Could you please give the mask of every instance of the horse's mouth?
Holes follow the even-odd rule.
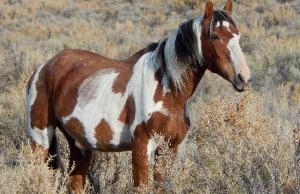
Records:
[[[234,89],[235,89],[235,91],[239,92],[243,92],[247,90],[247,87],[240,88],[234,84],[232,84]]]
[[[231,82],[233,86],[234,89],[238,92],[243,92],[251,88],[251,84],[252,80],[251,78],[247,81],[246,81],[243,79],[242,78],[238,79],[237,78],[236,76],[232,82]]]

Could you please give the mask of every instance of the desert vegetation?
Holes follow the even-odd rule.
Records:
[[[268,0],[246,1],[236,0],[233,15],[242,34],[241,44],[252,72],[254,80],[252,89],[243,93],[236,93],[230,84],[212,73],[207,72],[189,105],[192,123],[186,140],[175,160],[168,149],[167,142],[163,142],[158,135],[156,140],[161,143],[164,161],[173,161],[162,166],[158,163],[156,167],[164,173],[165,181],[162,186],[167,193],[299,193],[300,189],[300,10],[300,2],[296,0]],[[100,1],[92,0],[83,1],[71,0],[38,0],[34,1],[24,0],[0,0],[0,193],[66,193],[67,171],[56,171],[49,169],[29,147],[29,138],[26,133],[24,87],[31,74],[37,66],[44,63],[57,52],[66,48],[78,48],[93,51],[112,58],[125,58],[152,42],[155,42],[166,36],[182,22],[188,19],[203,14],[205,1],[173,0],[104,0]],[[135,191],[132,180],[130,153],[105,153],[95,152],[85,188],[86,193],[131,193]],[[61,157],[66,169],[68,168],[68,148],[62,135],[58,132]],[[152,180],[150,185],[137,190],[148,193],[155,192]],[[215,1],[217,7],[222,8],[225,1]]]

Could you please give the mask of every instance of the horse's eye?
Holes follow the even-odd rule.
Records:
[[[218,35],[216,34],[211,34],[211,39],[214,40],[219,40],[220,39]]]

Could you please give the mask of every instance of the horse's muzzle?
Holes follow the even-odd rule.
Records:
[[[251,86],[252,79],[251,77],[247,80],[246,81],[243,75],[239,73],[239,74],[236,75],[232,84],[233,84],[234,89],[239,92],[242,92],[250,88]]]

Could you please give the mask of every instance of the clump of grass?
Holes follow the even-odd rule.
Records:
[[[266,109],[264,109],[263,98],[264,97],[252,93],[241,96],[237,101],[233,100],[225,100],[220,97],[216,97],[204,103],[199,103],[193,107],[193,109],[203,113],[196,122],[195,129],[192,134],[199,146],[199,153],[201,157],[200,167],[206,173],[204,185],[211,192],[219,191],[232,193],[249,192],[251,193],[256,192],[262,193],[269,192],[282,192],[286,190],[298,191],[298,180],[295,169],[298,165],[295,161],[295,150],[293,124],[283,119],[278,119],[277,113],[268,114]]]
[[[8,145],[13,145],[17,148],[27,139],[25,119],[25,86],[29,77],[29,73],[23,73],[18,81],[14,81],[14,79],[12,79],[13,84],[6,88],[6,89],[1,96],[0,113],[1,120],[0,121],[0,144],[10,146]]]
[[[29,144],[23,144],[18,151],[12,147],[6,147],[3,149],[1,149],[0,166],[0,187],[1,193],[67,193],[67,180],[68,174],[59,172],[59,170],[55,171],[48,168],[48,162],[45,163],[39,156],[39,153],[33,153],[28,145]]]

